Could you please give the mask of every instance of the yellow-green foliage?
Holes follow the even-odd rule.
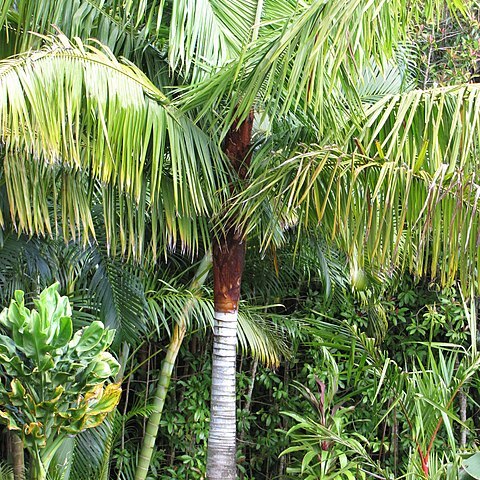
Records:
[[[9,429],[18,431],[26,447],[36,449],[47,447],[50,440],[68,434],[75,434],[99,424],[118,402],[121,391],[120,385],[106,382],[119,371],[119,363],[106,351],[113,339],[114,331],[105,329],[101,322],[96,321],[73,335],[71,308],[67,297],[60,297],[57,283],[42,291],[35,303],[36,308],[29,310],[25,305],[23,291],[16,291],[9,308],[5,308],[0,315],[0,328],[6,335],[0,334],[0,417],[5,420]]]

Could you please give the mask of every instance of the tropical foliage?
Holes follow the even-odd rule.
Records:
[[[26,303],[54,280],[76,303],[75,327],[98,328],[98,318],[117,333],[108,342],[116,352],[124,392],[120,406],[98,427],[59,443],[59,462],[70,466],[49,474],[80,479],[86,471],[101,478],[218,478],[286,476],[316,478],[475,476],[476,455],[463,462],[458,447],[465,450],[475,401],[468,393],[477,380],[476,311],[474,297],[480,285],[478,154],[480,90],[475,80],[479,9],[472,3],[455,0],[250,1],[184,0],[138,2],[109,0],[3,0],[0,4],[0,221],[4,230],[0,254],[0,279],[6,304],[19,286],[26,291]],[[267,399],[263,413],[255,405],[255,386]],[[264,426],[265,444],[248,429],[254,423]],[[181,393],[168,400],[170,378]],[[259,364],[278,369],[283,354],[283,378]],[[201,345],[213,339],[213,356]],[[162,437],[163,426],[176,443]],[[236,348],[237,340],[255,355]]]
[[[23,291],[17,291],[9,308],[4,310],[0,316],[0,324],[6,335],[0,335],[1,372],[9,386],[0,385],[2,408],[0,415],[7,423],[7,428],[18,433],[34,459],[36,476],[40,479],[45,478],[54,455],[67,435],[75,435],[88,428],[92,428],[100,424],[108,413],[114,409],[119,400],[121,391],[120,386],[114,383],[104,384],[118,373],[119,364],[106,350],[113,341],[114,332],[106,330],[101,322],[95,321],[72,337],[73,331],[69,299],[58,294],[58,285],[54,284],[39,295],[32,310],[26,309]]]

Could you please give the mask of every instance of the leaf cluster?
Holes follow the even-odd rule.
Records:
[[[103,385],[117,373],[119,366],[116,360],[106,351],[113,339],[114,332],[105,329],[102,323],[97,321],[73,335],[71,309],[68,298],[58,295],[58,283],[43,291],[35,302],[36,309],[28,310],[25,306],[23,292],[17,291],[9,307],[0,314],[1,327],[5,334],[0,335],[0,356],[2,363],[0,370],[3,380],[0,385],[1,417],[7,421],[8,428],[19,432],[26,446],[33,449],[44,448],[58,436],[78,433],[83,430],[98,425],[117,404],[120,396],[120,386],[116,384]]]

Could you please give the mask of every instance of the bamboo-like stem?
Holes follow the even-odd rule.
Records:
[[[152,402],[153,411],[149,418],[135,474],[135,480],[145,480],[147,476],[151,460],[168,389],[170,382],[173,369],[186,332],[188,317],[191,311],[194,300],[192,299],[185,305],[179,318],[177,319],[162,367],[157,387]],[[191,283],[190,288],[193,291],[198,290],[205,282],[212,260],[209,252],[204,257],[198,268],[195,276]]]
[[[258,357],[256,357],[253,364],[251,374],[251,380],[248,391],[246,400],[245,409],[249,414],[250,412],[252,398],[255,382],[256,375],[259,362]]]
[[[254,388],[256,375],[259,362],[258,358],[256,356],[252,365],[250,377],[251,377],[249,386],[246,398],[244,409],[248,416],[250,412],[253,392]],[[245,435],[245,428],[240,433],[239,442],[242,443]]]
[[[393,413],[393,423],[392,434],[393,456],[394,472],[395,478],[397,475],[398,466],[399,446],[399,425],[397,415],[397,410],[395,406]]]
[[[461,422],[465,423],[467,419],[467,395],[464,388],[461,388],[458,393],[459,405],[459,410],[460,418]],[[460,432],[460,448],[465,448],[467,444],[467,433],[468,429],[462,425]]]

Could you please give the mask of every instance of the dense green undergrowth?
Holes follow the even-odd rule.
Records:
[[[247,355],[239,355],[237,409],[239,436],[237,460],[241,479],[304,478],[402,478],[422,478],[428,450],[429,478],[457,478],[462,460],[475,453],[479,429],[478,418],[479,360],[472,342],[472,316],[475,312],[454,288],[438,291],[434,284],[418,284],[407,277],[382,293],[381,302],[370,306],[355,295],[347,294],[341,306],[327,305],[313,289],[297,296],[297,305],[284,317],[277,315],[277,320],[292,338],[291,355],[276,369],[266,368]],[[206,440],[208,435],[210,365],[209,334],[194,334],[183,348],[165,410],[151,478],[205,479]],[[124,449],[115,451],[117,466],[134,462],[136,441],[141,434],[142,422],[137,418],[126,424]],[[141,389],[144,383],[138,378],[130,384],[130,402],[140,405],[146,403]],[[372,332],[380,333],[384,327],[383,336],[373,337]]]

